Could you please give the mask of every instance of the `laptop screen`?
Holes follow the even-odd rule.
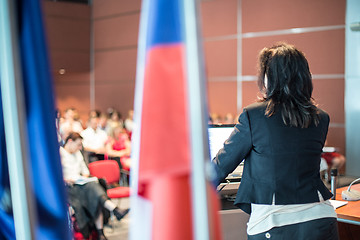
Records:
[[[208,129],[209,135],[210,158],[212,160],[216,155],[218,151],[222,148],[224,143],[228,138],[232,132],[234,128],[235,124],[210,124]]]
[[[235,124],[211,124],[208,129],[209,135],[210,157],[211,160],[215,157],[219,150],[223,147],[224,143],[228,138],[233,131],[234,129]],[[227,176],[225,180],[232,182],[239,182],[241,179],[242,174],[243,170],[243,161],[234,171]]]

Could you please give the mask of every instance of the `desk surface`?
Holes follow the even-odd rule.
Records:
[[[338,221],[342,222],[346,222],[354,224],[360,225],[360,200],[356,201],[348,201],[348,204],[344,206],[337,208],[336,211],[338,217]],[[343,200],[341,196],[342,191],[347,189],[348,187],[347,185],[346,187],[340,188],[336,190],[336,200]],[[351,189],[357,190],[360,191],[360,184],[355,184],[357,185],[352,185]]]

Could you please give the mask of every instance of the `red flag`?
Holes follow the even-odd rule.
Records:
[[[141,125],[139,169],[139,194],[153,203],[153,228],[153,239],[173,239],[174,234],[181,239],[191,239],[192,235],[190,186],[189,181],[190,172],[189,131],[187,115],[186,111],[184,70],[182,66],[183,56],[183,48],[180,43],[169,46],[154,47],[148,51],[147,65],[145,71],[143,102]]]
[[[156,0],[143,2],[141,17],[139,42],[138,65],[135,100],[135,127],[133,137],[133,146],[132,187],[134,191],[131,204],[132,212],[130,235],[130,239],[157,239],[162,240],[175,239],[193,239],[195,229],[192,174],[193,174],[192,151],[190,130],[191,126],[190,105],[186,64],[187,51],[184,36],[184,12],[182,8],[183,1]],[[216,221],[205,219],[212,223],[217,221],[217,199],[213,198],[214,207],[208,217]],[[210,233],[210,235],[219,237],[219,231],[215,233]],[[203,186],[206,194],[206,185]],[[208,206],[205,201],[204,206]]]

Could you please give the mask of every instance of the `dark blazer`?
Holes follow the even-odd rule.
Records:
[[[218,180],[222,180],[238,166],[243,159],[245,159],[243,175],[236,197],[235,204],[247,213],[251,213],[251,203],[260,204],[272,204],[275,195],[275,205],[292,204],[299,204],[319,202],[318,190],[325,200],[329,199],[332,195],[322,182],[319,173],[321,154],[327,134],[329,122],[329,117],[327,113],[319,109],[320,115],[320,122],[316,127],[313,122],[308,128],[292,127],[284,124],[281,116],[281,112],[278,111],[270,117],[265,116],[266,103],[255,103],[245,108],[239,118],[239,122],[234,128],[233,132],[222,148],[214,159]]]

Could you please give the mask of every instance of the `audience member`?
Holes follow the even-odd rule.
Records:
[[[57,138],[59,146],[63,146],[64,142],[64,141],[61,136],[60,129],[60,111],[57,109],[56,108],[55,115],[55,123],[57,135]]]
[[[108,119],[107,133],[110,134],[110,132],[111,132],[113,128],[120,126],[123,127],[123,122],[121,118],[121,114],[117,111],[115,110],[111,113],[110,118],[111,119]]]
[[[95,117],[99,118],[101,114],[102,113],[98,110],[91,110],[89,113],[89,119],[93,117]]]
[[[108,155],[109,159],[111,159],[116,160],[122,173],[130,171],[131,163],[130,152],[131,154],[131,143],[125,129],[119,126],[113,128],[109,136],[108,140],[106,144],[106,151]],[[121,174],[120,183],[120,185],[127,185],[129,184],[128,179],[128,174]]]
[[[212,113],[210,116],[212,124],[217,124],[221,123],[221,119],[220,115],[219,115],[216,113]]]
[[[113,107],[109,107],[108,109],[107,107],[106,113],[108,116],[110,118],[112,114],[115,110]]]
[[[212,124],[213,123],[211,115],[209,115],[208,118],[208,124]]]
[[[80,150],[82,149],[82,137],[77,133],[73,132],[68,135],[65,141],[64,147],[60,147],[60,153],[63,171],[64,180],[65,182],[70,204],[74,210],[77,223],[80,230],[84,237],[89,237],[90,225],[95,225],[98,233],[98,239],[105,240],[107,239],[104,234],[103,229],[103,214],[102,209],[106,209],[111,212],[113,212],[117,219],[120,220],[128,213],[129,209],[121,212],[112,201],[108,197],[104,189],[95,178],[89,178],[89,170],[87,168]]]
[[[235,122],[235,120],[233,114],[229,113],[227,113],[224,118],[224,123],[227,124],[234,124]]]
[[[131,139],[131,135],[133,130],[133,116],[134,112],[133,110],[129,110],[128,113],[128,115],[126,119],[125,120],[124,125],[126,130],[128,134],[130,139]]]
[[[344,164],[345,164],[346,160],[345,156],[341,154],[336,151],[336,148],[330,147],[325,147],[323,148],[323,152],[321,155],[322,158],[325,159],[325,160],[327,164],[327,174],[325,177],[328,182],[330,182],[331,179],[330,174],[332,168],[341,169]],[[328,142],[325,142],[325,146],[327,143]]]
[[[75,132],[80,133],[83,129],[82,124],[78,121],[78,117],[77,110],[74,108],[69,108],[65,110],[64,116],[64,120],[61,122],[60,123],[60,132],[62,139],[66,139],[66,138],[70,132]]]
[[[104,113],[101,113],[99,117],[99,128],[105,131],[107,131],[108,116]]]
[[[130,168],[130,165],[131,161],[129,157],[131,152],[131,143],[127,134],[124,128],[118,126],[114,128],[113,128],[106,143],[106,152],[110,158],[117,160],[120,168]],[[117,158],[119,159],[114,159]]]
[[[106,132],[100,129],[98,125],[99,125],[99,118],[95,116],[94,116],[89,119],[89,125],[86,129],[81,132],[81,135],[83,139],[83,143],[84,149],[88,154],[89,159],[87,161],[92,162],[98,160],[103,160],[104,159],[105,149],[105,141],[106,143],[108,137],[107,136]]]

